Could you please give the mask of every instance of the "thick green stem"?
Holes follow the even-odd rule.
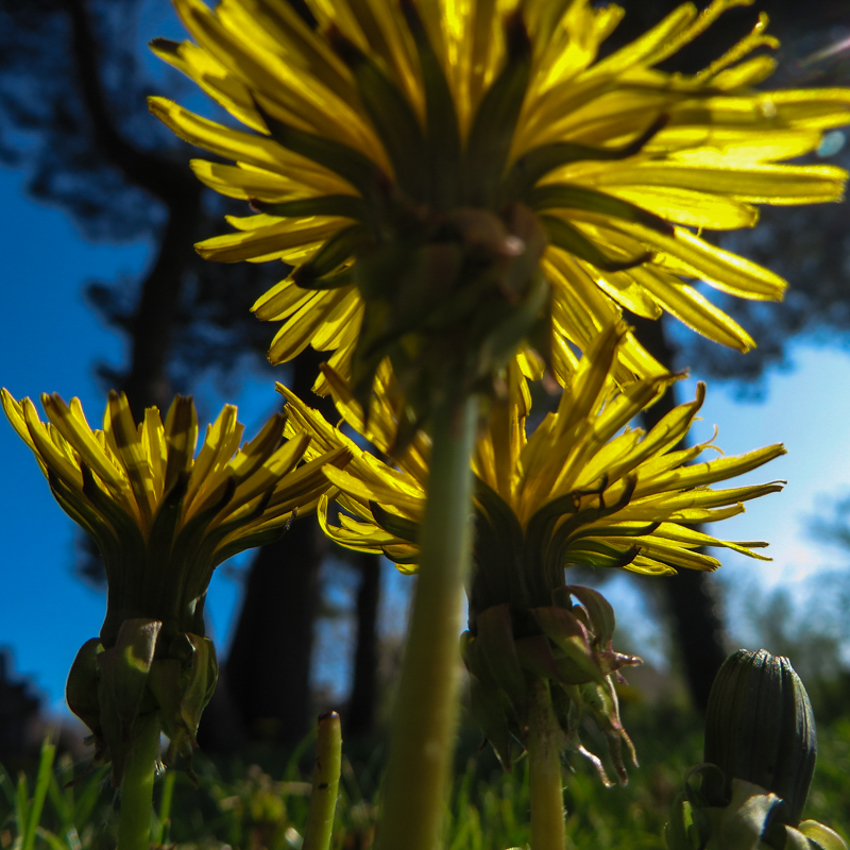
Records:
[[[340,718],[336,712],[332,711],[319,716],[318,727],[316,758],[308,818],[303,840],[302,850],[329,850],[332,834],[339,787],[341,768],[341,748],[342,744]]]
[[[388,764],[383,793],[383,810],[377,837],[378,850],[435,850],[440,840],[457,719],[460,623],[463,589],[470,561],[472,500],[471,455],[474,443],[477,409],[475,398],[469,398],[457,405],[444,404],[433,411],[433,441],[426,508],[420,536],[421,551],[420,564],[394,712]]]
[[[151,834],[151,819],[154,781],[159,751],[161,725],[159,712],[137,717],[133,730],[133,737],[128,750],[121,780],[121,800],[118,830],[118,850],[149,850]]]
[[[530,776],[531,818],[531,850],[565,850],[566,844],[561,765],[559,747],[560,730],[553,711],[548,683],[542,679],[537,679],[534,684],[534,691],[529,714],[528,752]]]

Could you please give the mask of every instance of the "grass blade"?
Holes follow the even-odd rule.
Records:
[[[52,767],[56,748],[48,734],[42,746],[38,771],[36,779],[33,798],[26,821],[19,821],[19,830],[25,824],[22,834],[21,850],[33,850],[36,833],[40,820],[45,800],[52,776]]]

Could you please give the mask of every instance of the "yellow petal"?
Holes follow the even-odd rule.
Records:
[[[43,394],[42,404],[49,419],[70,444],[79,452],[83,460],[111,487],[119,491],[129,484],[126,474],[106,453],[94,436],[85,419],[78,399],[72,399],[72,408],[68,407],[58,394]]]
[[[42,462],[47,469],[57,475],[76,492],[81,493],[83,483],[82,474],[78,466],[69,460],[63,452],[57,448],[45,426],[40,420],[33,404],[28,397],[21,400],[21,410],[26,424],[33,449],[40,457]]]
[[[629,201],[672,222],[703,228],[718,230],[735,229],[754,226],[758,220],[758,210],[751,205],[732,198],[675,187],[663,186],[637,186],[625,185],[612,187],[611,194]]]
[[[107,435],[125,470],[130,483],[143,534],[149,529],[155,505],[153,476],[150,462],[145,452],[125,394],[110,391],[107,407],[107,413],[109,420],[109,428]]]
[[[712,195],[728,195],[741,201],[752,203],[794,204],[836,201],[842,199],[846,173],[842,169],[828,165],[813,165],[801,166],[762,164],[743,166],[714,167],[712,154],[699,156],[695,153],[687,164],[676,161],[643,163],[637,167],[602,170],[595,176],[594,185],[605,187],[633,186],[638,187],[661,186],[702,192]]]
[[[159,97],[152,97],[148,100],[150,111],[161,120],[178,136],[191,144],[201,147],[215,154],[263,169],[290,175],[296,175],[305,188],[315,193],[322,193],[328,185],[336,186],[335,192],[351,194],[354,190],[347,182],[330,171],[322,169],[313,162],[284,148],[272,139],[228,128],[190,112],[172,101]],[[312,178],[318,169],[322,175],[321,185],[314,185]]]
[[[726,314],[705,298],[698,290],[662,269],[648,265],[634,269],[629,272],[656,300],[662,307],[690,328],[708,338],[739,350],[745,352],[755,347],[755,343],[748,333]]]
[[[306,222],[299,220],[282,219],[275,223],[244,231],[210,238],[197,244],[196,249],[202,257],[220,262],[234,262],[279,253],[286,249],[310,244],[328,239],[349,222],[345,219],[324,217],[316,217]]]

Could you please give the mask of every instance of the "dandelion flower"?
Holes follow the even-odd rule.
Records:
[[[735,457],[724,457],[711,441],[688,448],[679,447],[702,404],[705,390],[701,384],[694,401],[676,407],[647,433],[627,424],[674,380],[671,375],[642,379],[618,389],[614,374],[619,350],[629,338],[622,324],[601,334],[581,359],[558,404],[529,435],[526,428],[531,409],[527,383],[514,363],[510,366],[506,397],[493,405],[472,462],[475,479],[475,528],[472,578],[469,590],[469,630],[464,639],[464,658],[473,678],[473,711],[506,766],[510,764],[511,736],[525,741],[532,684],[541,677],[549,682],[552,709],[566,749],[574,749],[591,759],[607,782],[602,763],[579,741],[580,712],[590,711],[608,739],[610,756],[620,780],[626,780],[621,748],[632,746],[620,722],[613,682],[620,668],[640,661],[613,651],[614,614],[607,602],[592,590],[565,584],[564,568],[574,565],[627,570],[653,576],[675,573],[677,568],[715,570],[720,562],[700,549],[720,546],[760,560],[761,542],[732,542],[701,532],[693,526],[725,519],[744,511],[744,502],[781,489],[783,481],[721,489],[710,486],[750,471],[785,452],[778,444]],[[329,499],[323,496],[318,513],[325,532],[343,547],[386,554],[406,572],[414,570],[419,558],[418,538],[427,488],[429,443],[421,431],[390,464],[355,443],[279,384],[287,400],[291,433],[308,433],[313,440],[308,454],[346,445],[353,459],[344,470],[328,467],[325,472],[339,491],[336,524]],[[393,450],[401,400],[388,369],[380,369],[368,425],[347,384],[326,366],[325,373],[343,420],[384,454]],[[713,449],[718,457],[701,459]]]
[[[114,780],[118,783],[136,718],[160,710],[163,730],[171,740],[170,755],[189,752],[203,710],[214,690],[218,670],[213,645],[204,635],[204,599],[214,568],[232,555],[279,538],[297,511],[312,511],[329,486],[323,470],[326,464],[345,465],[349,450],[340,446],[301,466],[311,438],[306,433],[283,440],[285,416],[275,413],[256,437],[239,448],[244,426],[236,421],[237,408],[227,404],[207,432],[198,456],[194,457],[199,427],[192,398],[176,396],[163,425],[157,407],[147,408],[143,423],[135,425],[126,396],[111,391],[101,430],[91,430],[77,397],[67,405],[58,394],[41,396],[48,422],[42,422],[29,397],[18,402],[3,388],[2,405],[14,429],[29,446],[61,507],[94,539],[104,559],[108,585],[107,613],[99,636],[83,645],[68,677],[67,703],[93,731],[99,755],[112,760]]]
[[[695,400],[675,408],[647,433],[627,424],[674,380],[670,375],[640,380],[619,389],[613,377],[619,349],[627,342],[627,330],[621,325],[603,333],[582,358],[554,413],[549,413],[529,436],[525,430],[531,410],[527,381],[512,365],[507,399],[493,406],[473,459],[477,528],[475,558],[480,570],[491,570],[490,564],[505,563],[505,574],[525,576],[509,595],[528,604],[542,604],[567,565],[621,568],[648,575],[670,575],[679,567],[713,571],[720,562],[698,550],[705,546],[726,547],[755,558],[762,543],[732,543],[694,530],[691,526],[725,519],[744,511],[743,502],[781,489],[781,481],[719,490],[708,486],[744,474],[786,452],[780,443],[731,458],[723,455],[712,441],[678,449],[704,400],[705,388],[700,383]],[[322,496],[318,512],[326,533],[341,546],[385,554],[405,571],[417,563],[416,532],[424,509],[430,442],[422,431],[392,463],[386,463],[324,420],[282,384],[277,385],[288,401],[288,433],[307,433],[313,438],[306,457],[344,445],[353,457],[346,469],[326,468],[326,474],[339,490],[335,500],[340,509],[339,525],[332,524],[331,499]],[[389,369],[381,369],[367,427],[361,409],[345,382],[326,366],[325,371],[341,416],[350,427],[366,437],[382,455],[392,453],[400,406]],[[535,557],[508,566],[517,551]],[[719,456],[703,461],[703,455],[714,452]]]
[[[469,384],[498,368],[523,338],[549,359],[562,382],[577,365],[572,345],[584,352],[598,332],[614,324],[624,310],[653,319],[667,311],[703,335],[744,352],[754,344],[749,335],[692,286],[695,279],[745,299],[779,299],[786,285],[778,276],[703,239],[699,233],[754,226],[758,206],[839,200],[846,173],[829,165],[786,164],[817,147],[824,131],[850,122],[850,91],[837,89],[764,91],[752,88],[771,74],[775,60],[752,51],[777,42],[765,33],[766,16],[731,50],[696,74],[669,74],[657,68],[729,9],[752,0],[715,0],[701,13],[687,2],[634,42],[599,60],[600,47],[624,14],[616,4],[597,8],[587,0],[534,0],[453,4],[428,0],[306,0],[314,27],[279,0],[224,0],[212,11],[200,0],[174,0],[193,42],[154,41],[153,51],[194,80],[248,130],[235,129],[193,114],[170,100],[153,97],[150,108],[180,136],[235,164],[194,160],[196,175],[215,191],[252,202],[258,215],[228,218],[236,232],[199,243],[201,255],[221,262],[282,260],[295,270],[258,300],[253,310],[262,319],[283,323],[269,350],[272,363],[290,360],[307,346],[332,352],[330,366],[352,380],[359,399],[387,353],[406,388],[417,382],[405,374],[408,362],[429,362],[462,348],[449,374],[460,368]],[[627,337],[618,378],[646,377],[663,371],[632,337]],[[531,356],[520,361],[529,375],[541,365]],[[316,388],[325,395],[330,388],[321,376]]]

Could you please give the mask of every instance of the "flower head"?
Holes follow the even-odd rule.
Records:
[[[31,448],[61,508],[93,537],[104,559],[108,585],[107,613],[99,636],[84,644],[68,678],[68,705],[93,729],[100,753],[112,759],[117,781],[135,718],[140,713],[161,710],[163,728],[172,741],[171,753],[188,749],[215,685],[217,670],[213,645],[204,635],[203,602],[214,567],[234,554],[279,538],[297,511],[312,511],[329,486],[322,466],[346,463],[349,451],[341,446],[300,467],[311,438],[306,433],[283,441],[285,415],[275,414],[254,439],[240,447],[244,426],[236,421],[236,407],[227,404],[207,432],[198,456],[194,457],[199,427],[192,398],[176,396],[163,425],[157,407],[147,408],[144,421],[136,426],[125,395],[110,392],[102,430],[91,430],[77,397],[68,406],[58,394],[41,396],[48,422],[42,422],[29,397],[18,402],[3,388],[2,405],[14,429]]]
[[[771,74],[775,61],[752,50],[777,43],[764,33],[766,17],[736,46],[697,74],[668,74],[657,66],[705,30],[724,10],[751,0],[715,0],[701,14],[687,2],[638,40],[599,60],[599,48],[624,13],[613,3],[597,9],[587,0],[535,0],[455,4],[433,0],[307,0],[312,26],[286,4],[264,0],[223,0],[213,12],[199,0],[175,0],[176,8],[195,42],[154,41],[153,51],[193,79],[251,132],[220,126],[159,97],[150,106],[179,136],[237,164],[196,161],[192,164],[199,178],[222,194],[251,201],[259,215],[229,219],[237,232],[199,243],[202,255],[224,262],[282,259],[296,270],[259,299],[254,308],[260,318],[284,323],[269,350],[273,363],[291,359],[308,345],[334,352],[329,364],[352,382],[362,402],[381,359],[388,354],[407,393],[418,381],[416,371],[462,348],[465,359],[451,367],[473,382],[497,369],[523,338],[548,358],[562,381],[577,366],[570,342],[583,351],[626,310],[655,319],[665,310],[711,339],[744,350],[754,345],[749,335],[690,285],[695,277],[733,295],[754,299],[779,299],[785,284],[777,275],[702,240],[700,232],[753,226],[759,203],[784,204],[838,200],[846,174],[835,167],[784,164],[816,148],[823,130],[850,122],[850,92],[845,90],[757,91],[751,88]],[[658,365],[630,336],[622,349],[618,380],[660,373]],[[529,375],[540,364],[521,361]]]
[[[550,679],[554,716],[558,719],[563,749],[575,749],[593,760],[607,782],[600,760],[581,745],[578,726],[582,712],[589,711],[607,737],[611,759],[620,778],[625,779],[621,748],[632,746],[620,721],[614,682],[621,667],[640,662],[613,650],[614,614],[607,602],[593,590],[564,584],[564,567],[579,565],[626,569],[649,575],[673,574],[678,567],[713,571],[720,562],[699,550],[704,546],[726,547],[758,559],[760,542],[732,543],[696,530],[693,525],[725,519],[744,510],[744,501],[781,489],[781,482],[717,489],[709,486],[747,472],[785,452],[780,444],[735,457],[699,458],[716,447],[710,442],[687,448],[678,448],[704,399],[702,385],[694,402],[678,406],[647,433],[627,424],[675,379],[670,376],[642,379],[618,389],[614,375],[618,351],[628,338],[625,326],[606,330],[588,349],[562,394],[557,410],[547,415],[529,436],[526,428],[531,408],[529,388],[514,364],[509,367],[505,398],[493,405],[472,462],[476,482],[472,580],[469,589],[469,628],[464,641],[464,657],[472,678],[472,710],[506,766],[511,762],[511,736],[525,740],[533,679]],[[328,497],[322,499],[318,515],[327,535],[345,547],[384,553],[408,571],[419,561],[418,538],[428,476],[429,442],[420,431],[390,465],[354,443],[279,384],[288,401],[289,428],[312,435],[314,452],[345,444],[354,456],[346,470],[328,468],[325,472],[338,489],[338,524],[333,524]],[[389,371],[380,369],[368,425],[347,384],[326,366],[325,372],[343,419],[384,454],[392,450],[403,404]]]
[[[679,567],[714,570],[720,562],[697,550],[705,546],[721,546],[764,560],[752,549],[767,545],[759,542],[731,543],[694,530],[690,526],[722,520],[744,511],[743,502],[781,489],[782,481],[717,490],[708,486],[741,475],[786,452],[779,443],[735,457],[725,457],[712,441],[678,449],[705,398],[702,384],[694,401],[676,407],[647,433],[627,424],[675,379],[670,376],[649,378],[618,388],[614,376],[618,351],[626,340],[627,329],[619,325],[602,334],[581,359],[554,412],[547,414],[530,435],[526,431],[532,403],[526,380],[512,365],[505,399],[493,405],[475,453],[477,535],[474,555],[480,571],[504,564],[505,575],[524,576],[505,596],[531,605],[544,603],[553,587],[560,586],[564,566],[620,567],[648,575],[672,574]],[[319,515],[327,534],[343,546],[382,552],[401,565],[417,563],[416,533],[425,501],[430,443],[421,431],[406,449],[387,464],[336,429],[281,384],[277,385],[288,401],[288,430],[310,434],[313,442],[307,454],[345,445],[354,457],[345,469],[326,468],[326,474],[340,491],[335,500],[342,509],[337,527],[331,523],[328,496],[320,500]],[[326,366],[325,373],[344,421],[385,455],[392,452],[402,404],[389,370],[381,370],[367,428],[362,411],[346,383]],[[714,451],[719,456],[701,461],[703,454]]]

